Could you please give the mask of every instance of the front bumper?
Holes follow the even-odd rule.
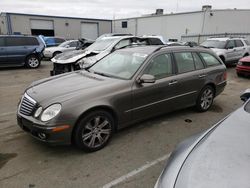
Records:
[[[44,50],[43,55],[45,58],[52,58],[53,56],[53,54],[51,52],[45,51]]]
[[[236,70],[236,72],[241,74],[250,75],[250,66],[246,66],[242,65],[244,66],[240,65],[237,65]]]
[[[35,138],[43,142],[48,143],[54,145],[67,145],[71,144],[71,135],[72,129],[70,128],[57,132],[54,132],[54,129],[63,126],[61,125],[57,126],[49,127],[42,125],[41,125],[36,122],[31,121],[24,117],[19,114],[17,114],[17,122],[20,127],[26,132],[33,136]]]

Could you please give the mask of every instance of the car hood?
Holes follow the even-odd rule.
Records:
[[[249,187],[250,183],[249,173],[250,175],[250,151],[249,147],[250,139],[250,113],[246,112],[242,107],[233,113],[218,126],[201,140],[193,149],[186,159],[178,175],[175,188],[199,188],[224,187],[231,188],[240,187],[244,188]]]
[[[108,85],[116,84],[119,80],[105,77],[84,71],[77,71],[52,77],[34,82],[30,86],[26,91],[27,94],[39,103],[41,104],[57,102],[63,102],[71,99],[77,96],[84,94],[91,94],[91,89],[96,91],[100,90],[104,87],[108,87]]]
[[[250,63],[250,56],[247,56],[240,59],[241,62],[246,62]]]
[[[65,64],[70,63],[74,63],[81,59],[90,54],[99,54],[96,52],[94,52],[86,50],[72,50],[74,51],[65,52],[58,55],[51,60],[54,63]]]
[[[225,52],[225,49],[214,48],[210,48],[211,50],[217,54],[217,55],[222,53]]]

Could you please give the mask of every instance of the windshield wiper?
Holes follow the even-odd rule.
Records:
[[[96,74],[107,77],[111,77],[111,75],[108,75],[104,73],[100,72],[95,72],[95,71],[92,73]]]

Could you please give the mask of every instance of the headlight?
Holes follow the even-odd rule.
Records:
[[[241,63],[239,60],[238,65],[242,65],[242,61]]]
[[[41,108],[43,107],[39,107],[36,111],[34,115],[35,118],[37,118],[41,113],[43,109]]]
[[[54,104],[50,106],[44,110],[41,116],[41,121],[48,121],[55,117],[61,110],[61,104]]]

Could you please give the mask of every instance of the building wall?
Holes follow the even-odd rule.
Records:
[[[114,32],[119,33],[131,33],[137,35],[162,35],[166,39],[176,39],[180,40],[182,35],[201,34],[210,34],[231,32],[232,33],[240,33],[244,32],[249,33],[250,31],[250,22],[248,21],[250,17],[250,10],[209,10],[207,11],[200,11],[189,13],[172,14],[157,16],[139,17],[135,18],[114,20],[113,22],[114,28]],[[122,28],[120,22],[128,20],[128,28]],[[136,24],[130,24],[134,22]]]
[[[54,26],[55,36],[58,36],[63,37],[67,39],[71,39],[75,38],[76,39],[81,37],[81,23],[84,22],[93,22],[98,23],[99,29],[99,35],[106,33],[111,33],[112,29],[112,21],[106,20],[96,20],[72,18],[47,17],[41,16],[25,15],[11,14],[10,12],[10,14],[12,33],[16,32],[20,32],[21,34],[25,34],[30,35],[31,33],[31,28],[30,21],[31,19],[35,19],[48,20],[53,21]],[[3,34],[7,34],[7,32],[5,29]],[[68,26],[65,24],[68,23]]]

